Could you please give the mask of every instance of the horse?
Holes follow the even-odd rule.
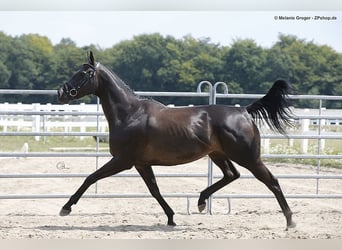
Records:
[[[153,165],[168,166],[188,163],[199,159],[207,155],[219,167],[223,174],[222,179],[204,189],[199,195],[198,208],[201,213],[206,208],[206,200],[215,192],[237,179],[240,175],[233,162],[247,169],[274,194],[286,219],[286,229],[295,227],[292,217],[292,212],[289,207],[278,181],[264,164],[260,155],[260,136],[256,120],[264,119],[272,130],[286,134],[284,127],[291,125],[292,114],[289,108],[288,93],[291,88],[290,84],[283,80],[277,80],[264,97],[245,107],[239,107],[224,105],[207,105],[188,107],[168,107],[152,99],[138,97],[130,87],[113,72],[103,65],[95,61],[92,51],[87,56],[88,60],[66,83],[57,90],[57,97],[60,103],[66,103],[87,95],[95,95],[100,99],[104,114],[108,122],[109,128],[109,146],[112,157],[108,162],[87,177],[79,188],[70,198],[60,211],[61,217],[70,214],[72,205],[76,204],[87,189],[93,184],[102,179],[135,167],[147,186],[151,194],[159,203],[167,217],[167,225],[175,227],[174,212],[162,196],[159,190],[152,167]]]

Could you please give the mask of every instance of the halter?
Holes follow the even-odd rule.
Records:
[[[78,90],[86,84],[86,83],[94,78],[96,74],[96,68],[98,67],[99,63],[97,63],[96,66],[95,66],[88,64],[83,64],[85,67],[85,65],[90,67],[91,70],[83,71],[82,72],[85,76],[78,87],[77,85],[77,88],[73,87],[69,85],[69,82],[66,83],[66,85],[70,90],[65,91],[69,94],[69,96],[73,98],[77,96],[78,92]],[[92,87],[95,88],[95,86]],[[94,86],[94,83],[93,84]]]

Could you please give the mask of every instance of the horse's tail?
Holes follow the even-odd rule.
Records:
[[[263,119],[269,126],[272,130],[277,131],[282,134],[286,134],[285,126],[292,126],[293,116],[292,112],[289,108],[289,102],[288,95],[291,89],[290,84],[283,80],[277,80],[273,85],[266,95],[252,104],[246,107],[247,111],[250,113],[254,120]]]

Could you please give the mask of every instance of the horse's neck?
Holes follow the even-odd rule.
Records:
[[[108,75],[99,79],[100,83],[99,90],[99,95],[104,113],[108,121],[110,126],[120,124],[126,120],[133,106],[135,106],[138,100],[134,95],[122,82],[117,76],[113,75]]]

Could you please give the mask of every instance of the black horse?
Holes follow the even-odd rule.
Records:
[[[260,157],[260,135],[254,120],[263,118],[272,129],[284,134],[284,127],[291,122],[291,113],[288,108],[287,94],[290,88],[289,84],[282,80],[277,80],[266,95],[247,107],[234,107],[222,105],[209,105],[192,107],[170,108],[156,101],[137,97],[133,92],[119,77],[104,66],[95,62],[92,52],[88,55],[88,63],[84,64],[74,76],[57,91],[59,102],[67,103],[71,100],[80,98],[86,95],[93,94],[99,97],[109,125],[110,152],[114,157],[101,168],[89,175],[77,191],[62,208],[60,215],[65,216],[71,212],[71,206],[77,202],[88,187],[99,180],[116,174],[124,170],[130,169],[134,166],[143,179],[152,195],[160,204],[168,218],[167,224],[171,226],[176,225],[173,219],[174,212],[161,195],[151,165],[173,165],[187,163],[208,155],[223,172],[223,178],[201,192],[198,202],[199,211],[203,211],[206,205],[206,200],[215,192],[241,176],[232,163],[233,161],[251,171],[255,177],[266,185],[274,194],[279,203],[287,222],[287,228],[296,226],[292,219],[292,213],[283,194],[278,181],[265,166]]]

